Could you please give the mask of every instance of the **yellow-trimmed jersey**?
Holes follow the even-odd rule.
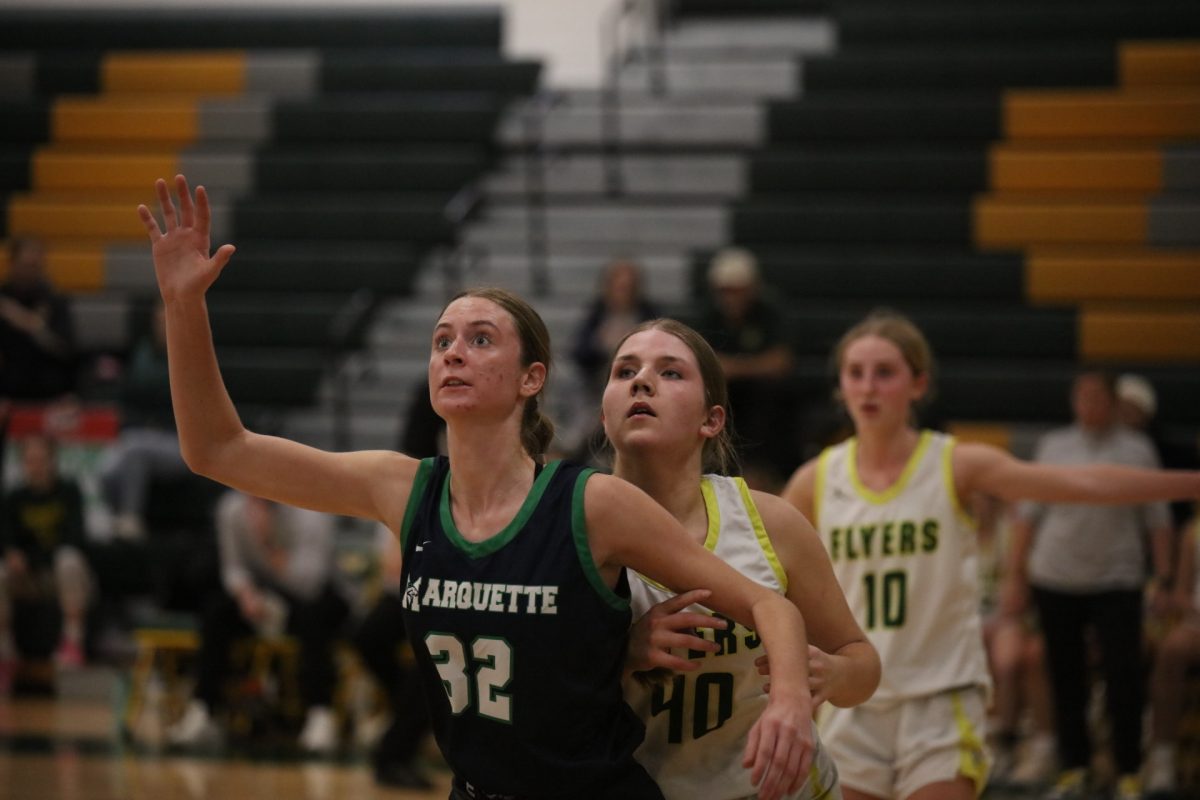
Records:
[[[953,437],[925,430],[898,480],[884,492],[873,492],[859,480],[856,463],[856,438],[825,450],[819,458],[814,490],[814,524],[820,533],[851,610],[880,655],[883,668],[882,681],[870,703],[881,704],[971,685],[991,686],[981,635],[975,525],[957,496],[952,469]]]
[[[721,645],[719,653],[691,652],[686,655],[700,664],[696,671],[674,675],[665,683],[650,688],[628,679],[625,684],[626,699],[646,724],[646,739],[634,755],[657,781],[667,800],[692,800],[698,797],[721,800],[754,796],[749,771],[740,764],[748,733],[768,701],[763,689],[766,679],[758,673],[754,661],[766,653],[757,633],[728,619],[728,629],[696,631]],[[700,482],[709,520],[705,547],[752,580],[784,595],[788,578],[775,553],[744,480],[708,474]],[[817,753],[809,780],[795,797],[817,800],[836,785],[836,770],[817,739]],[[674,593],[635,573],[630,580],[631,604],[635,621],[654,605],[673,597]],[[688,610],[713,615],[710,609],[695,605]]]

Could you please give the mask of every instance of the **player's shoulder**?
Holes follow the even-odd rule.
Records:
[[[750,489],[748,494],[764,524],[769,530],[780,525],[793,524],[803,518],[799,511],[790,503],[782,497],[766,491]]]

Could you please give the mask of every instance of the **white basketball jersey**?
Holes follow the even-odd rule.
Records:
[[[955,439],[926,430],[895,485],[880,493],[864,487],[857,474],[855,438],[824,451],[819,458],[814,494],[814,523],[821,535],[852,612],[879,653],[883,668],[882,681],[870,703],[882,704],[970,685],[991,686],[981,636],[975,526],[956,495],[951,461]]]
[[[766,679],[758,673],[753,661],[766,653],[756,633],[730,620],[727,630],[699,630],[699,634],[722,645],[719,653],[675,651],[701,663],[698,670],[674,675],[663,685],[649,688],[629,679],[625,685],[626,700],[646,723],[646,738],[635,755],[657,781],[667,800],[724,799],[754,796],[749,771],[740,764],[748,732],[759,717],[768,700],[762,689]],[[786,592],[788,578],[777,558],[744,480],[707,474],[701,482],[709,523],[705,547],[749,578],[781,594]],[[642,576],[630,573],[632,613],[636,621],[651,607],[675,594]],[[836,770],[819,744],[813,770],[799,797],[821,797],[836,780]],[[695,604],[689,610],[712,615],[713,611]]]

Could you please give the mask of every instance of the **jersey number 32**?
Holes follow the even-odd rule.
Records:
[[[512,699],[510,694],[503,691],[512,679],[512,648],[504,639],[493,637],[478,637],[470,644],[471,662],[467,661],[467,649],[459,638],[451,634],[431,632],[425,636],[425,644],[445,687],[452,714],[459,715],[473,705],[480,716],[506,723],[512,723]],[[473,679],[469,673],[473,666]]]

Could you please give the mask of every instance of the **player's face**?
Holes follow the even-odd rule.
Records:
[[[724,416],[720,408],[711,409],[706,406],[703,379],[695,356],[687,345],[675,336],[662,330],[650,329],[627,337],[614,358],[602,402],[602,419],[606,434],[619,454],[630,455],[643,447],[701,450],[706,439],[716,435],[723,426]]]
[[[889,340],[875,335],[867,335],[853,341],[845,349],[839,371],[839,384],[843,401],[857,427],[884,425],[906,424],[909,416],[911,404],[923,395],[927,387],[927,377],[915,375],[897,346]]]
[[[513,413],[522,399],[521,388],[523,381],[529,377],[529,369],[520,365],[521,344],[515,323],[510,314],[490,300],[474,297],[463,297],[450,304],[444,311],[433,332],[428,372],[431,400],[435,411],[446,420],[465,415],[480,415],[503,418]]]

